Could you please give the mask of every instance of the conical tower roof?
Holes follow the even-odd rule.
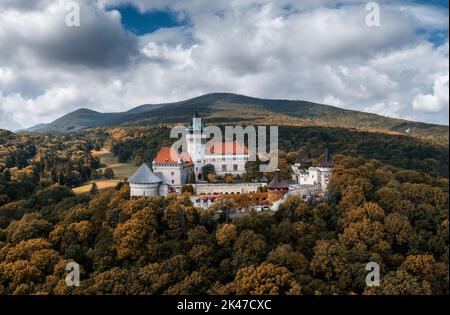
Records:
[[[129,183],[138,184],[151,184],[160,183],[161,179],[155,175],[145,163],[143,163],[135,173],[127,180]]]
[[[300,152],[299,150],[297,157],[295,161],[297,163],[311,163],[312,161],[311,152],[307,152],[302,150]]]
[[[279,169],[277,169],[275,175],[273,179],[267,186],[270,189],[287,189],[289,188],[289,184],[284,181],[281,176]]]
[[[334,159],[329,153],[329,151],[327,147],[325,150],[323,159],[319,162],[319,166],[326,167],[333,167],[336,165],[336,161]]]

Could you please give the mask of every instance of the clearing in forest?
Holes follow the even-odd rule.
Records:
[[[94,180],[99,190],[107,188],[111,188],[115,187],[118,182],[125,179],[129,177],[136,171],[138,167],[131,162],[125,163],[119,163],[117,157],[113,155],[113,153],[108,150],[104,148],[98,151],[92,151],[92,154],[100,159],[100,163],[102,167],[97,170],[103,170],[106,168],[110,168],[113,170],[115,177],[114,179],[104,179]],[[76,194],[87,193],[90,191],[92,185],[92,181],[90,181],[72,189]]]

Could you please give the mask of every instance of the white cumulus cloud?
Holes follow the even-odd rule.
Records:
[[[417,95],[414,99],[413,104],[413,108],[417,110],[422,111],[437,113],[445,109],[448,109],[449,101],[449,77],[448,72],[448,74],[437,77],[434,82],[432,94],[423,94]]]

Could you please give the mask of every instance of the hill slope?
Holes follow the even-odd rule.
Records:
[[[26,131],[51,132],[67,131],[100,126],[135,125],[146,125],[180,123],[185,123],[191,118],[194,110],[208,122],[221,123],[231,122],[245,124],[309,125],[334,127],[335,126],[410,135],[417,137],[428,138],[441,142],[448,142],[448,126],[444,126],[410,121],[386,117],[374,114],[342,109],[336,107],[304,101],[262,99],[227,93],[212,93],[180,102],[152,105],[153,104],[141,105],[126,112],[114,113],[101,113],[87,109],[79,109],[60,118],[51,123],[30,128]]]

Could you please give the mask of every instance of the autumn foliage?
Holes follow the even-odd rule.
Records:
[[[175,196],[129,199],[129,186],[123,185],[93,194],[74,196],[68,188],[57,184],[42,186],[28,199],[9,202],[0,208],[0,294],[325,294],[448,294],[448,255],[449,251],[448,200],[448,180],[385,165],[377,161],[341,156],[329,188],[329,200],[316,203],[306,203],[295,197],[288,198],[277,213],[254,213],[238,219],[224,221],[212,212],[194,208],[188,198]],[[72,260],[81,265],[81,286],[74,288],[68,288],[63,280],[66,274],[65,265]],[[381,267],[381,287],[367,287],[365,264],[374,261]]]

